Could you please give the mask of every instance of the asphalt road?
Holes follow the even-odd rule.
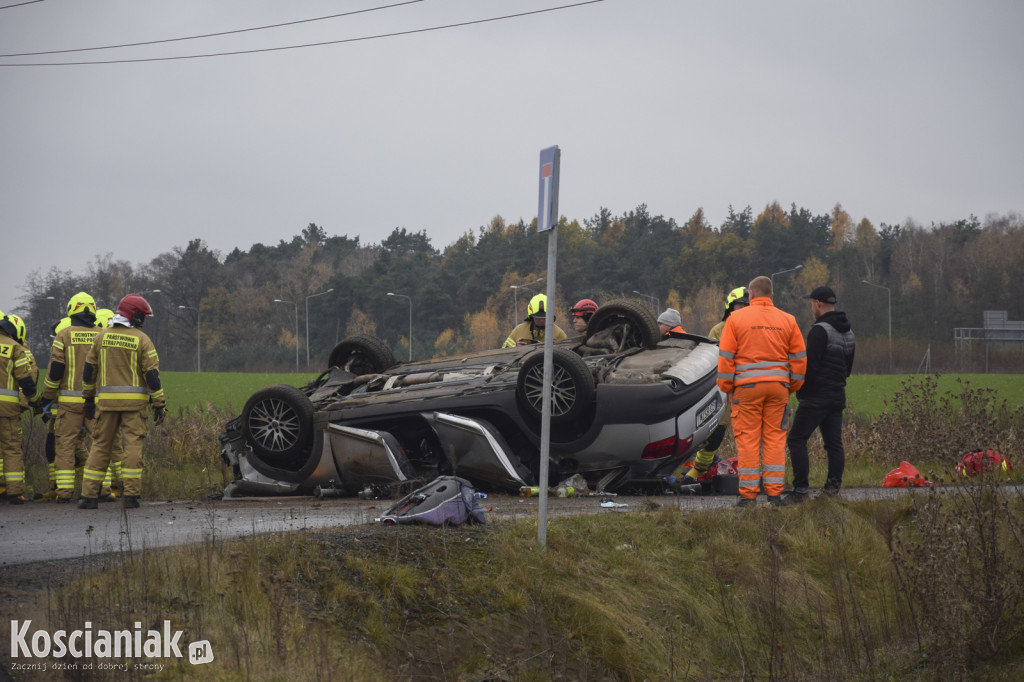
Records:
[[[362,500],[357,498],[319,499],[308,497],[250,498],[224,500],[143,502],[140,509],[123,510],[119,502],[102,503],[98,510],[79,510],[73,505],[59,505],[52,502],[31,502],[21,506],[3,505],[0,509],[0,566],[5,566],[199,542],[207,538],[224,539],[264,533],[369,524],[392,504],[394,500]],[[699,496],[617,497],[607,498],[617,507],[601,507],[602,496],[575,498],[548,497],[549,516],[585,513],[617,513],[648,509],[656,505],[691,511],[734,506],[736,498],[732,496]],[[490,520],[536,517],[539,499],[496,494],[479,502]],[[908,494],[908,490],[873,488],[843,490],[843,499],[883,499]]]

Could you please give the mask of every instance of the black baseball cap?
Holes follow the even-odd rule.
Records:
[[[836,302],[836,296],[834,292],[830,287],[824,286],[815,287],[809,294],[802,296],[801,298],[817,300],[821,302],[834,305]]]

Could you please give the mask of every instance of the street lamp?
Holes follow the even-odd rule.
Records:
[[[309,299],[318,296],[333,292],[333,287],[331,289],[311,295],[305,297],[305,311],[306,333],[306,343],[307,367],[309,367],[310,362],[309,339],[309,318],[308,307]]]
[[[649,299],[654,301],[655,308],[654,313],[657,317],[661,312],[660,303],[659,299],[653,296],[644,294],[634,289],[632,293],[639,295],[644,298]]]
[[[386,296],[392,296],[400,298],[404,298],[408,300],[409,304],[409,361],[412,361],[412,337],[413,333],[412,318],[412,300],[410,296],[388,292]]]
[[[513,326],[519,322],[518,314],[518,309],[517,296],[519,288],[527,288],[543,281],[543,277],[522,285],[510,285],[514,292],[514,313],[515,317]]]
[[[295,327],[296,349],[296,369],[299,370],[299,348],[298,325],[297,303],[295,302],[279,299],[274,299],[273,302],[282,303],[287,303],[292,304],[295,308]]]
[[[889,349],[890,371],[893,367],[892,344],[891,304],[891,289],[882,285],[874,284],[866,280],[862,280],[862,283],[874,287],[886,290],[888,298],[888,339]]]
[[[796,271],[803,268],[803,265],[798,265],[793,268],[774,273],[770,277],[771,282],[772,286],[773,296],[774,294],[774,276],[784,274],[790,272]]]
[[[201,317],[200,310],[196,307],[191,307],[182,305],[178,305],[178,309],[187,309],[196,311],[197,315],[197,372],[201,373]]]
[[[58,313],[57,318],[58,320],[62,318],[60,304],[54,296],[46,296],[44,300],[51,300],[55,301],[55,305],[57,306]]]

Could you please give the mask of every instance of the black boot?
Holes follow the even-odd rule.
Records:
[[[128,509],[140,507],[139,496],[125,495],[123,499],[124,508]]]
[[[97,498],[81,497],[78,503],[78,509],[98,509],[98,502]]]

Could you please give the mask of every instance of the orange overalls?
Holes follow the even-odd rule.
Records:
[[[793,316],[775,308],[770,297],[752,298],[749,307],[734,311],[726,321],[719,344],[718,375],[717,382],[720,389],[730,395],[732,424],[738,454],[739,490],[741,497],[754,500],[759,492],[762,475],[766,494],[772,498],[782,493],[785,475],[785,451],[789,417],[789,396],[802,386],[807,363],[804,339]],[[763,467],[760,459],[763,443]]]

